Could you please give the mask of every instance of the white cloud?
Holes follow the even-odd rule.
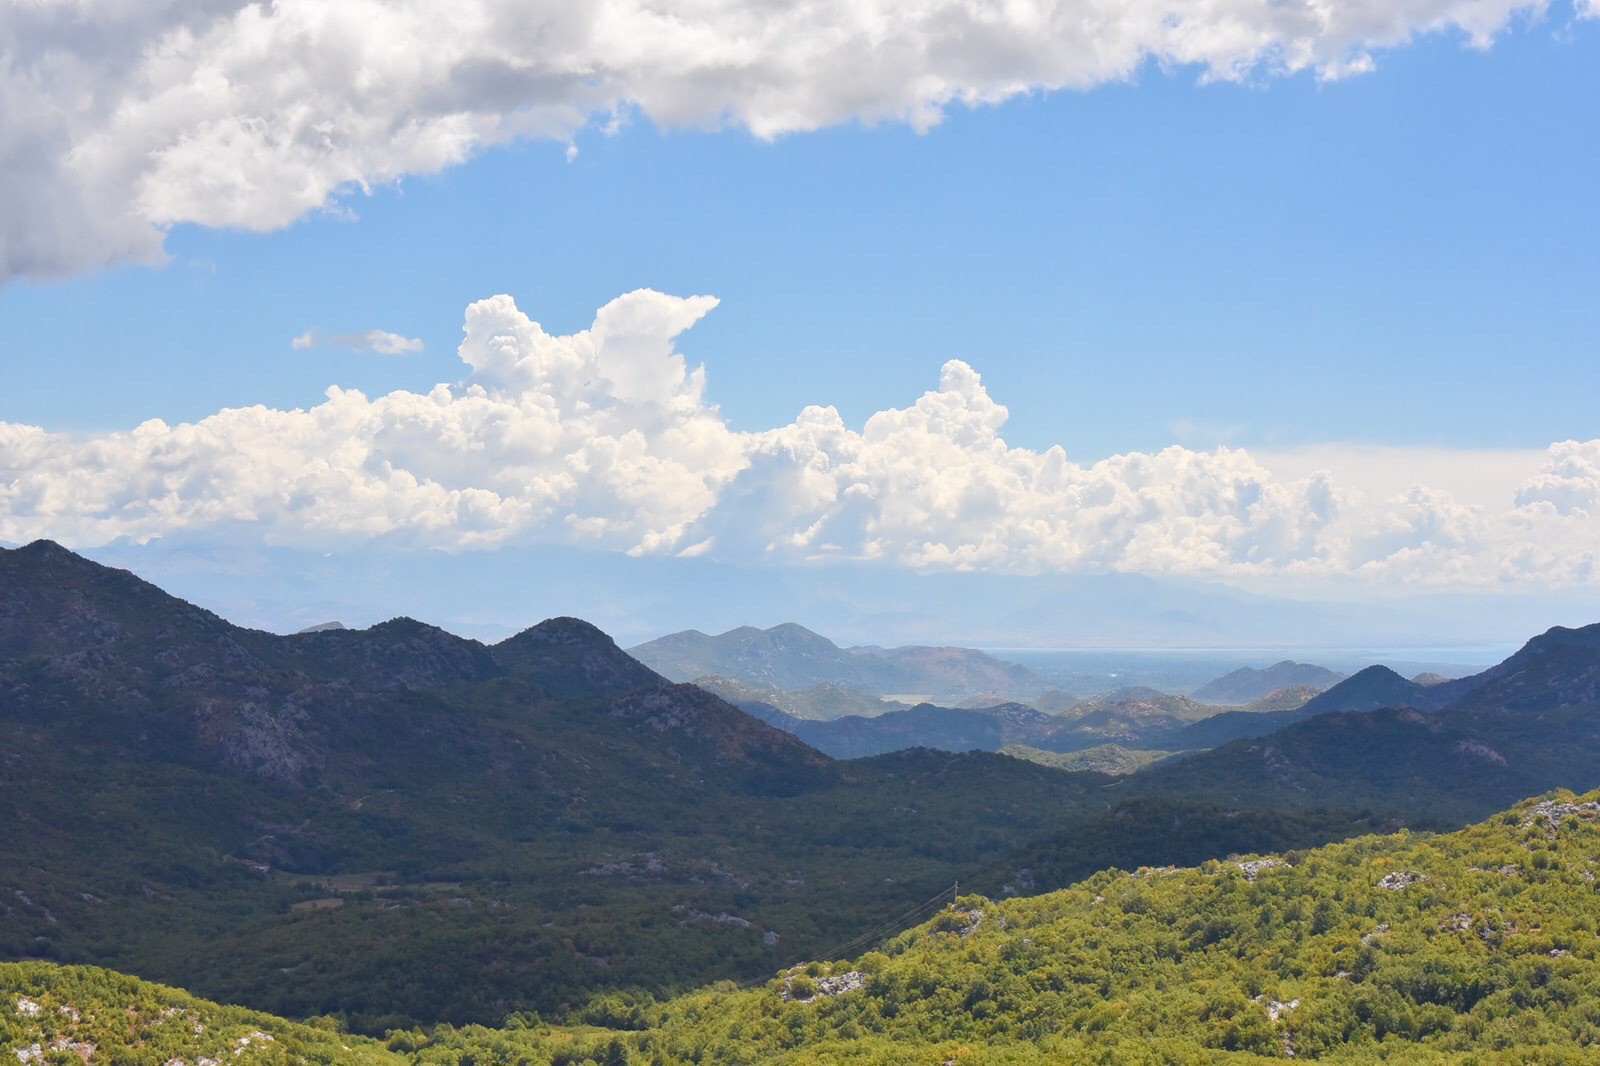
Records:
[[[1323,477],[1279,483],[1242,451],[1196,452],[1174,446],[1154,455],[1124,454],[1087,467],[1072,463],[1059,447],[1040,452],[1008,446],[999,434],[1008,413],[986,393],[977,374],[963,362],[951,361],[942,370],[940,386],[906,409],[879,412],[858,433],[846,428],[833,408],[808,408],[793,425],[754,437],[750,465],[732,481],[715,510],[689,535],[713,534],[723,555],[740,543],[755,554],[782,559],[846,557],[921,567],[1020,571],[1131,570],[1152,573],[1228,573],[1279,569],[1319,559],[1318,531],[1334,517],[1338,502]]]
[[[718,301],[639,290],[601,307],[590,329],[566,337],[549,334],[502,295],[467,308],[461,383],[373,397],[335,387],[311,410],[229,409],[193,424],[145,423],[128,432],[83,438],[0,422],[0,540],[22,542],[46,535],[79,547],[189,533],[317,549],[373,541],[462,552],[511,544],[566,543],[636,553],[803,565],[844,558],[904,568],[1025,573],[1115,571],[1275,584],[1361,580],[1369,587],[1589,587],[1600,581],[1600,441],[1557,443],[1541,454],[1325,447],[1259,458],[1239,449],[1170,448],[1078,465],[1057,446],[1041,452],[1008,446],[1002,435],[1008,414],[966,362],[946,362],[936,388],[853,429],[830,407],[807,407],[791,424],[760,433],[735,433],[707,399],[704,370],[689,367],[674,342]]]
[[[1582,516],[1600,518],[1600,440],[1581,443],[1570,441],[1551,446],[1549,461],[1541,471],[1521,485],[1515,499],[1520,506],[1532,508],[1550,508],[1564,516]]]
[[[423,341],[387,331],[374,329],[359,332],[339,334],[326,338],[321,337],[315,330],[309,330],[292,339],[291,346],[296,350],[305,350],[317,347],[339,347],[385,355],[403,355],[421,352],[424,347]]]
[[[422,351],[424,346],[420,339],[407,338],[395,333],[375,329],[354,333],[337,335],[330,339],[331,344],[359,351],[367,351],[385,355],[395,355],[412,354]]]
[[[1311,70],[1326,80],[1371,70],[1374,51],[1403,45],[1419,34],[1454,31],[1484,46],[1518,14],[1541,14],[1544,0],[1396,0],[1386,3],[1260,3],[1255,0],[1139,0],[1112,5],[1070,0],[975,5],[968,0],[848,0],[777,6],[748,0],[657,3],[629,0],[603,5],[503,0],[281,1],[268,5],[225,0],[44,0],[8,7],[0,25],[0,279],[65,277],[119,261],[161,262],[165,228],[182,222],[268,231],[332,206],[340,194],[455,165],[486,147],[527,136],[568,142],[588,122],[638,111],[660,125],[741,126],[764,138],[856,120],[934,125],[949,106],[991,104],[1029,91],[1088,87],[1132,77],[1146,61],[1198,67],[1208,79],[1241,79]],[[1593,0],[1576,0],[1580,16],[1595,15]]]
[[[701,395],[704,377],[672,350],[672,338],[715,305],[709,297],[681,299],[643,290],[619,298],[600,310],[592,329],[567,337],[551,337],[502,296],[469,306],[461,355],[472,371],[458,387],[437,386],[425,394],[399,391],[375,398],[331,387],[325,402],[309,410],[227,409],[194,424],[145,423],[130,432],[80,439],[0,422],[0,539],[20,541],[48,535],[77,545],[156,537],[180,530],[246,524],[272,543],[314,546],[378,537],[457,550],[499,544],[511,539],[569,539],[620,549],[655,550],[674,541],[683,525],[710,506],[717,486],[740,461],[740,444]]]
[[[1326,443],[1285,449],[1254,449],[1251,454],[1278,479],[1294,480],[1325,470],[1340,484],[1359,487],[1365,498],[1380,500],[1404,496],[1420,484],[1445,491],[1459,502],[1491,509],[1503,506],[1549,461],[1550,453],[1544,449],[1473,449],[1420,446]]]

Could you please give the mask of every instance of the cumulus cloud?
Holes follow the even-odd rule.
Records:
[[[640,290],[607,303],[587,331],[552,336],[504,295],[474,303],[466,310],[460,383],[373,397],[335,387],[311,410],[229,409],[192,424],[143,423],[129,432],[82,437],[0,422],[0,540],[20,542],[46,536],[82,547],[196,531],[314,549],[374,541],[463,552],[512,544],[566,543],[607,550],[789,565],[852,560],[919,569],[1030,573],[1119,571],[1237,581],[1363,579],[1382,584],[1445,587],[1591,585],[1600,580],[1600,441],[1557,443],[1498,499],[1464,501],[1438,485],[1344,482],[1320,469],[1286,477],[1241,449],[1167,449],[1077,464],[1059,446],[1040,451],[1010,446],[1002,436],[1008,414],[967,362],[945,362],[935,388],[852,429],[832,407],[807,407],[789,424],[759,433],[733,432],[707,397],[705,371],[688,364],[675,342],[718,302]],[[1448,457],[1435,449],[1418,471],[1444,470]],[[1479,470],[1483,455],[1468,452],[1460,462]]]
[[[1031,91],[1089,87],[1131,77],[1147,62],[1198,67],[1204,78],[1238,80],[1310,70],[1327,80],[1372,70],[1374,51],[1403,45],[1419,34],[1449,32],[1484,46],[1518,14],[1542,14],[1544,0],[1393,0],[1387,3],[1230,0],[1138,0],[1110,5],[1071,0],[1017,2],[832,0],[786,6],[743,1],[581,4],[503,0],[279,0],[271,4],[225,0],[44,0],[9,7],[0,25],[0,279],[65,277],[119,261],[160,262],[166,227],[183,222],[265,231],[330,207],[341,194],[458,164],[483,148],[523,137],[566,142],[589,121],[639,113],[664,126],[742,127],[763,138],[855,120],[933,126],[950,105],[989,105]],[[1576,0],[1579,15],[1595,15],[1594,0]]]
[[[359,332],[338,334],[325,338],[314,330],[309,330],[293,338],[290,345],[296,350],[305,350],[317,347],[341,347],[357,351],[364,351],[384,355],[403,355],[421,352],[424,347],[423,341],[387,331],[374,329]]]
[[[383,536],[408,544],[464,549],[546,536],[608,547],[648,551],[674,541],[683,525],[711,506],[717,487],[740,462],[740,444],[702,397],[703,372],[689,370],[671,342],[717,302],[707,296],[683,299],[642,290],[619,298],[600,310],[591,329],[567,337],[550,336],[503,295],[469,306],[460,354],[471,371],[461,384],[418,393],[399,391],[370,399],[358,391],[329,388],[326,401],[309,410],[229,409],[193,424],[143,423],[130,432],[78,439],[26,426],[0,424],[0,538],[17,541],[48,535],[76,544],[157,537],[177,530],[246,523],[270,542],[319,545]]]
[[[1523,484],[1518,491],[1516,499],[1520,506],[1538,509],[1548,508],[1564,516],[1576,515],[1600,517],[1600,441],[1578,442],[1569,441],[1551,447],[1549,462],[1543,471]]]

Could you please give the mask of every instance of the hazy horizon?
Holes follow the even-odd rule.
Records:
[[[0,303],[8,343],[0,411],[0,544],[46,537],[140,573],[242,623],[279,629],[413,613],[467,635],[511,631],[549,614],[579,613],[628,642],[683,628],[798,621],[851,642],[1386,647],[1513,644],[1552,625],[1595,621],[1600,584],[1600,426],[1595,425],[1600,139],[1600,11],[1594,1],[1398,4],[1377,21],[1358,8],[1188,4],[1084,20],[1073,3],[997,10],[978,22],[963,3],[789,12],[621,5],[569,16],[482,0],[458,20],[417,1],[384,6],[250,5],[14,11],[0,21],[0,104],[17,119],[0,137]]]

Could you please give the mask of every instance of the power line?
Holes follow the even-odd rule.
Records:
[[[915,905],[905,911],[852,939],[833,946],[818,956],[819,961],[848,957],[868,946],[910,926],[920,923],[946,903],[953,903],[959,897],[959,881],[949,888],[942,890],[929,900]],[[769,975],[742,983],[741,988],[751,988],[771,980]]]

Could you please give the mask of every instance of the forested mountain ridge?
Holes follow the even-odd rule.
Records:
[[[1161,740],[1157,747],[1202,749],[1219,746],[1234,740],[1258,738],[1324,714],[1408,707],[1430,712],[1448,709],[1550,709],[1600,703],[1600,626],[1598,622],[1575,630],[1557,626],[1533,638],[1508,659],[1477,674],[1428,684],[1405,678],[1386,666],[1376,665],[1364,669],[1316,695],[1297,708],[1258,714],[1230,710],[1197,722]]]
[[[238,628],[130,576],[45,544],[0,553],[0,842],[0,955],[100,963],[296,1017],[338,1011],[362,1031],[568,1009],[604,987],[666,991],[723,977],[750,979],[878,927],[956,881],[980,891],[1028,893],[1064,885],[1104,866],[1196,862],[1232,851],[1298,847],[1398,824],[1446,826],[1555,785],[1591,786],[1600,755],[1592,706],[1537,708],[1540,687],[1558,701],[1587,692],[1587,644],[1564,639],[1496,675],[1521,702],[1513,709],[1323,716],[1263,744],[1242,743],[1124,777],[1062,772],[1003,757],[914,750],[839,763],[692,686],[671,684],[633,661],[587,622],[555,618],[491,648],[414,621],[284,637]]]
[[[1188,725],[1161,740],[1157,747],[1201,749],[1216,747],[1235,740],[1262,737],[1321,715],[1353,711],[1370,711],[1388,707],[1416,706],[1424,687],[1404,678],[1385,666],[1375,665],[1364,669],[1295,706],[1256,713],[1244,709],[1226,710]]]
[[[43,661],[64,676],[121,670],[129,681],[176,687],[234,674],[314,683],[333,679],[354,688],[447,688],[510,676],[557,696],[595,696],[665,683],[663,678],[623,652],[606,634],[580,619],[552,618],[490,647],[409,618],[397,618],[363,630],[325,629],[283,636],[242,628],[170,595],[130,573],[96,564],[51,542],[41,541],[0,554],[0,649],[11,662]]]
[[[0,954],[103,961],[222,997],[299,1014],[341,1009],[365,1029],[416,1021],[494,1019],[514,1009],[554,1010],[606,985],[665,987],[722,976],[749,976],[850,935],[1051,830],[1101,782],[1006,760],[916,753],[863,764],[840,765],[697,688],[665,682],[583,621],[554,618],[490,648],[411,620],[283,637],[235,627],[136,578],[43,543],[0,553],[0,811],[11,830],[0,836]]]
[[[749,714],[793,734],[815,748],[837,758],[854,758],[919,746],[954,752],[974,750],[996,751],[1011,745],[1023,745],[1049,752],[1068,753],[1112,743],[1145,748],[1161,748],[1169,738],[1188,737],[1211,720],[1260,715],[1275,723],[1287,724],[1301,717],[1273,709],[1281,706],[1298,707],[1307,689],[1282,689],[1242,709],[1226,711],[1179,695],[1168,695],[1149,688],[1125,688],[1080,701],[1060,713],[1048,714],[1020,702],[986,703],[981,707],[953,708],[927,703],[877,710],[869,717],[854,713],[819,721],[775,706],[782,694],[765,695],[717,681],[712,686]],[[1237,728],[1225,727],[1224,739],[1230,739]],[[1183,747],[1176,739],[1170,747]]]
[[[244,1062],[605,1064],[890,1063],[1265,1062],[1297,1058],[1343,1063],[1572,1063],[1594,1061],[1600,1039],[1600,890],[1600,796],[1559,793],[1524,802],[1467,829],[1436,836],[1403,833],[1272,855],[1236,855],[1195,866],[1102,871],[1064,890],[1007,902],[964,894],[921,923],[866,951],[785,968],[752,987],[724,984],[668,999],[601,996],[560,1026],[519,1014],[507,1026],[392,1030],[382,1044],[339,1033],[325,1019],[311,1027],[198,1001],[184,993],[93,968],[0,964],[0,1050],[30,1063],[67,1055],[153,1063],[213,1055]]]
[[[740,708],[767,723],[791,733],[813,747],[836,758],[850,759],[921,747],[950,752],[993,751],[1014,743],[1046,743],[1063,725],[1058,719],[1018,703],[1006,703],[975,710],[946,708],[924,703],[905,709],[888,711],[870,718],[852,715],[826,721],[804,720],[759,702],[740,702]]]
[[[1499,709],[1536,712],[1553,708],[1600,704],[1600,622],[1575,629],[1557,626],[1529,640],[1519,651],[1506,660],[1475,676],[1428,687],[1423,705],[1433,708],[1449,706],[1477,709]]]

